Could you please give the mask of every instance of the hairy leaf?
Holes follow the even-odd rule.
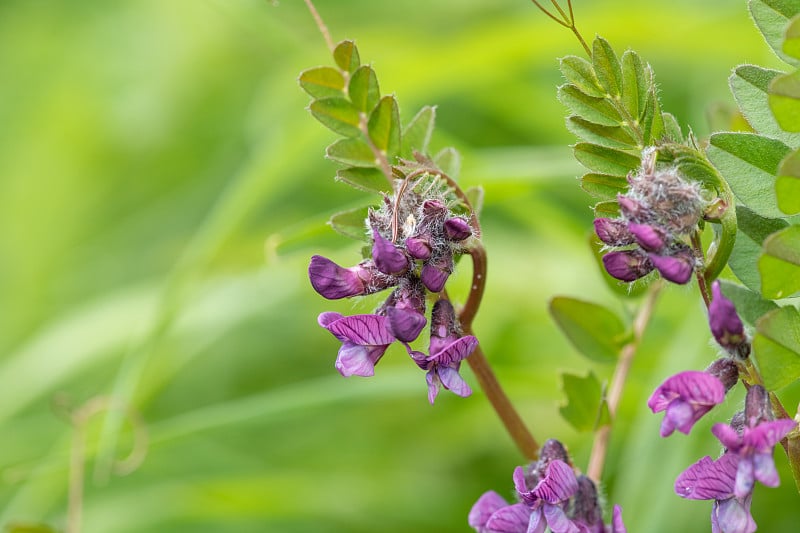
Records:
[[[770,83],[769,88],[769,105],[774,115],[777,122],[782,129],[788,132],[800,132],[800,71],[795,71],[794,73],[776,76]]]
[[[772,218],[785,216],[776,206],[775,184],[776,174],[780,163],[790,150],[786,145],[777,140],[749,133],[719,133],[711,136],[707,152],[708,157],[728,183],[736,196],[747,206],[761,216]]]
[[[664,133],[664,124],[659,101],[654,86],[648,93],[643,115],[640,120],[643,133],[643,140],[645,145],[653,144],[653,141],[660,139]]]
[[[667,139],[676,143],[682,143],[684,139],[680,125],[675,117],[670,113],[666,112],[662,112],[662,119],[664,126],[664,132]]]
[[[589,169],[599,173],[620,176],[626,176],[628,172],[634,170],[640,166],[640,158],[627,152],[590,143],[578,143],[573,148],[574,154],[577,160]]]
[[[787,156],[781,163],[778,172],[778,176],[776,182],[776,191],[778,206],[783,212],[791,215],[800,213],[800,150],[796,150]]]
[[[433,161],[439,169],[453,179],[457,179],[460,172],[461,164],[461,158],[459,152],[454,148],[448,147],[443,149],[433,157]]]
[[[469,201],[473,211],[475,215],[479,217],[482,211],[484,203],[484,198],[485,192],[482,186],[473,186],[466,190],[465,193]]]
[[[764,381],[764,386],[769,390],[777,390],[796,381],[800,376],[800,314],[794,307],[786,306],[770,312],[757,321],[757,332],[753,340],[753,349],[758,368]]]
[[[566,373],[562,373],[562,387],[567,399],[566,403],[560,407],[559,411],[564,419],[578,431],[583,432],[592,431],[611,422],[604,390],[594,373],[590,371],[586,377]]]
[[[619,126],[624,122],[618,112],[608,100],[604,98],[597,98],[586,94],[581,91],[575,86],[570,84],[566,84],[558,87],[558,99],[575,114],[590,122],[600,125],[609,126]]]
[[[414,151],[427,155],[429,143],[435,126],[436,110],[435,106],[425,106],[420,110],[402,131],[401,140],[401,148],[400,155],[411,160]]]
[[[619,176],[614,176],[605,174],[591,173],[586,173],[581,178],[581,185],[582,189],[592,196],[599,199],[610,200],[615,199],[619,193],[623,193],[627,189],[629,185],[625,177]]]
[[[385,175],[378,168],[354,167],[337,170],[336,180],[347,184],[355,188],[369,192],[390,192],[392,188]]]
[[[769,96],[768,91],[770,82],[782,72],[766,69],[752,65],[744,65],[737,67],[729,79],[729,83],[740,110],[750,125],[757,133],[780,140],[789,146],[794,147],[800,146],[800,134],[786,132],[778,124],[768,105]]]
[[[795,15],[789,23],[785,31],[782,47],[783,52],[794,59],[800,59],[800,16]]]
[[[366,227],[366,221],[368,214],[369,206],[362,207],[351,209],[334,214],[330,219],[329,224],[332,228],[341,234],[354,239],[359,240],[368,241],[368,235]]]
[[[586,141],[603,146],[614,148],[628,148],[635,147],[636,143],[627,131],[621,127],[613,126],[605,126],[593,123],[577,116],[569,116],[566,121],[567,129],[577,136]]]
[[[377,77],[374,71],[370,66],[365,65],[359,67],[352,75],[348,87],[348,94],[355,107],[361,112],[368,113],[373,109],[380,99],[379,87]]]
[[[334,59],[339,68],[346,72],[354,73],[360,64],[360,57],[354,41],[346,40],[339,43],[335,48],[333,53]]]
[[[594,39],[592,50],[592,62],[594,70],[601,87],[612,97],[617,98],[621,96],[622,90],[622,70],[618,59],[613,49],[606,40],[598,36]]]
[[[729,266],[739,280],[747,287],[753,291],[761,293],[761,278],[758,271],[758,261],[762,251],[762,244],[769,235],[789,226],[786,220],[766,218],[762,217],[746,207],[738,205],[736,209],[738,231],[733,251],[729,260]]]
[[[786,62],[793,65],[799,65],[800,61],[784,53],[783,48],[784,34],[790,19],[800,13],[800,1],[796,0],[750,0],[749,6],[752,17],[768,44],[779,57]]]
[[[598,98],[604,98],[606,93],[596,76],[592,64],[581,57],[575,56],[568,56],[561,59],[561,72],[567,80],[570,83],[579,89],[584,94]]]
[[[597,203],[593,208],[596,217],[607,217],[614,218],[619,216],[620,214],[619,204],[618,204],[617,200],[610,200],[606,201],[602,201]]]
[[[344,98],[336,97],[330,97],[312,101],[309,107],[310,113],[321,123],[333,131],[347,137],[355,137],[359,136],[361,132],[359,126],[360,120],[358,111],[351,102]]]
[[[326,148],[326,157],[337,162],[347,165],[359,167],[372,167],[376,166],[376,161],[375,156],[369,146],[363,140],[355,138],[346,138],[338,140]]]
[[[330,67],[323,66],[309,69],[302,72],[298,79],[300,86],[311,96],[315,98],[342,97],[345,83],[342,73],[337,69]]]
[[[763,243],[763,254],[760,259],[758,266],[762,282],[761,292],[766,298],[777,299],[791,296],[800,291],[800,225],[794,225],[783,229],[769,236]]]
[[[596,361],[607,362],[613,362],[618,358],[620,350],[626,341],[626,326],[615,313],[597,304],[567,297],[556,297],[551,300],[549,306],[550,313],[556,323],[568,339],[578,351],[588,358]]]
[[[394,96],[384,96],[369,116],[368,125],[369,137],[377,148],[390,156],[396,155],[399,151],[400,145],[400,130],[401,130],[398,106]]]
[[[644,111],[651,86],[651,74],[648,66],[644,64],[639,55],[629,49],[622,55],[622,75],[623,79],[622,92],[622,103],[629,112],[632,117],[639,118]]]

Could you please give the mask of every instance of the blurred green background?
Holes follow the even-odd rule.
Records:
[[[324,302],[309,286],[305,272],[310,254],[322,253],[346,265],[357,261],[357,245],[323,225],[331,213],[363,203],[365,195],[333,182],[334,167],[322,157],[334,136],[311,118],[295,77],[305,68],[330,62],[323,42],[301,0],[204,0],[72,1],[6,0],[0,4],[0,355],[0,525],[46,523],[64,529],[71,430],[62,408],[108,393],[139,411],[150,436],[145,462],[128,476],[94,480],[97,442],[118,443],[120,457],[132,446],[130,425],[95,417],[89,426],[84,532],[350,532],[467,531],[466,513],[485,489],[512,495],[511,472],[522,460],[479,392],[464,400],[443,392],[434,408],[427,404],[424,375],[393,347],[372,379],[342,379],[333,368],[338,343],[315,323],[318,312],[367,310],[376,302]],[[560,370],[609,378],[613,368],[584,361],[557,332],[545,309],[551,296],[565,294],[606,304],[623,313],[630,312],[604,285],[584,241],[591,222],[590,199],[580,189],[555,88],[561,81],[556,57],[582,52],[572,37],[523,0],[318,0],[317,6],[336,39],[355,38],[364,60],[377,70],[383,93],[396,93],[405,123],[424,103],[439,105],[433,150],[453,144],[463,153],[461,183],[485,186],[484,238],[489,255],[488,286],[475,331],[504,385],[539,439],[556,437],[568,444],[577,465],[586,468],[592,435],[575,433],[559,416]],[[672,285],[663,296],[632,371],[612,440],[603,489],[609,502],[622,504],[629,532],[708,532],[710,503],[680,500],[671,490],[676,474],[702,455],[718,453],[709,425],[738,409],[742,394],[733,394],[689,436],[657,437],[660,418],[649,413],[644,401],[665,376],[678,370],[702,368],[715,357],[696,292]],[[633,47],[655,67],[665,108],[703,137],[710,107],[732,105],[725,79],[738,63],[776,64],[748,17],[744,0],[646,2],[575,0],[579,26],[587,37],[601,33],[621,52]],[[793,531],[798,498],[781,453],[777,453],[784,484],[778,489],[757,488],[752,510],[762,531]]]

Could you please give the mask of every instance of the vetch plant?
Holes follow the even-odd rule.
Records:
[[[551,438],[540,447],[496,379],[472,325],[481,303],[487,276],[487,254],[481,241],[480,210],[482,190],[462,190],[456,177],[458,154],[450,148],[431,155],[428,145],[435,125],[435,107],[423,107],[408,124],[401,124],[397,98],[381,94],[375,70],[363,63],[354,41],[334,43],[310,0],[305,0],[333,55],[333,64],[302,71],[298,82],[312,99],[308,109],[317,120],[341,137],[326,149],[326,157],[339,164],[336,180],[376,195],[371,205],[332,217],[331,227],[363,242],[363,253],[353,266],[341,266],[318,254],[310,258],[308,274],[312,287],[326,299],[352,298],[387,291],[386,299],[372,313],[348,316],[324,311],[317,322],[341,343],[334,366],[344,376],[372,377],[387,348],[397,341],[425,375],[431,405],[442,388],[465,398],[472,390],[459,369],[465,360],[526,462],[513,471],[514,502],[491,490],[478,497],[466,521],[478,532],[625,533],[621,507],[607,505],[601,496],[604,464],[624,385],[659,295],[670,284],[689,285],[707,307],[709,332],[721,352],[704,370],[686,369],[655,384],[647,407],[663,415],[660,436],[675,439],[674,431],[688,435],[703,416],[725,417],[718,407],[735,387],[747,389],[744,408],[727,422],[716,423],[711,430],[721,446],[686,469],[673,484],[676,494],[684,498],[712,500],[710,523],[714,532],[747,533],[757,530],[751,507],[755,481],[772,488],[780,483],[772,452],[780,444],[800,488],[800,438],[796,418],[782,403],[780,390],[800,379],[800,319],[795,298],[800,292],[800,209],[800,94],[795,67],[800,63],[800,0],[751,0],[747,3],[758,30],[787,66],[787,73],[749,65],[737,67],[728,81],[748,131],[720,131],[702,139],[662,108],[653,68],[632,49],[619,56],[609,42],[599,36],[588,44],[576,26],[572,2],[532,3],[552,20],[573,32],[587,57],[568,55],[559,61],[565,83],[556,89],[557,99],[568,109],[567,128],[578,138],[573,155],[587,170],[579,183],[596,200],[593,248],[621,298],[640,302],[630,324],[601,305],[570,297],[552,298],[550,315],[577,350],[593,360],[615,362],[614,376],[606,387],[594,375],[562,377],[568,401],[561,415],[578,430],[596,433],[587,468],[574,464],[564,444]],[[473,276],[465,302],[454,301],[447,287],[454,268],[466,268],[464,257],[470,258]]]

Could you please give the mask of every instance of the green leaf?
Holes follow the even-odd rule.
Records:
[[[623,193],[627,189],[629,185],[625,177],[619,176],[614,176],[605,174],[591,173],[586,173],[581,178],[581,188],[592,196],[599,199],[612,200],[616,198],[619,193]]]
[[[777,174],[776,185],[776,192],[778,207],[785,213],[791,215],[800,213],[800,150],[796,150],[787,156],[781,163]]]
[[[559,86],[557,95],[559,100],[574,113],[588,121],[601,125],[610,126],[619,126],[624,122],[617,111],[607,99],[593,97],[583,93],[576,86],[569,84]]]
[[[593,43],[592,54],[592,62],[594,70],[601,87],[612,97],[617,98],[621,97],[622,83],[622,72],[619,61],[613,49],[607,41],[600,37],[596,37]]]
[[[315,118],[325,126],[335,132],[347,137],[356,137],[361,134],[359,113],[352,103],[344,98],[334,97],[330,97],[312,101],[309,107],[310,111]]]
[[[619,176],[626,176],[629,172],[638,168],[640,164],[639,157],[623,151],[587,143],[578,143],[573,148],[575,158],[582,164],[589,169],[598,173]]]
[[[330,219],[328,223],[332,228],[341,234],[356,240],[368,241],[368,236],[366,227],[366,220],[368,216],[369,206],[362,207],[351,209],[334,214]]]
[[[599,98],[605,98],[606,92],[602,87],[595,73],[591,63],[581,57],[573,56],[566,56],[560,60],[560,69],[565,78],[574,86],[586,95]]]
[[[435,126],[436,110],[435,106],[424,106],[411,120],[402,131],[401,140],[401,148],[400,155],[411,160],[414,150],[422,154],[427,154],[430,140]]]
[[[768,44],[779,57],[789,64],[796,65],[800,64],[796,59],[783,52],[783,44],[785,32],[790,19],[800,13],[800,1],[796,0],[750,0],[749,6],[752,17]]]
[[[474,186],[467,189],[465,193],[470,203],[472,210],[477,217],[480,217],[483,208],[485,191],[482,186]]]
[[[649,69],[642,61],[639,55],[629,49],[622,55],[622,103],[629,112],[632,117],[638,118],[645,108],[649,91],[651,87],[651,78]]]
[[[800,16],[795,15],[788,24],[784,34],[784,40],[782,45],[782,49],[784,53],[796,59],[800,59]]]
[[[577,136],[585,140],[596,144],[613,148],[626,148],[635,147],[636,143],[627,131],[620,127],[599,125],[588,121],[578,116],[569,116],[566,121],[567,129]]]
[[[784,130],[788,132],[800,132],[800,71],[795,71],[794,73],[776,76],[771,82],[769,86],[769,104],[772,111],[779,126]]]
[[[448,147],[443,149],[434,156],[433,160],[438,169],[439,169],[453,179],[457,179],[460,172],[461,162],[461,158],[459,153],[454,147]]]
[[[390,192],[392,188],[389,182],[381,171],[376,168],[353,167],[338,170],[336,176],[336,180],[343,182],[355,188],[369,192]]]
[[[720,280],[720,285],[723,295],[729,299],[734,303],[736,310],[743,322],[752,327],[755,327],[757,321],[765,314],[778,308],[777,304],[770,300],[763,299],[761,295],[741,285],[725,280]]]
[[[332,160],[346,165],[360,167],[376,167],[376,159],[371,149],[364,141],[354,138],[345,138],[338,140],[326,148],[326,157]]]
[[[654,87],[648,93],[643,115],[640,120],[645,145],[653,144],[653,141],[661,138],[664,133],[664,124],[659,101]]]
[[[619,216],[620,214],[619,204],[618,204],[617,200],[610,200],[606,201],[598,202],[593,208],[596,218],[601,217],[605,217],[614,218]]]
[[[333,55],[336,63],[342,71],[354,73],[360,64],[360,57],[356,46],[354,42],[350,40],[346,40],[339,43],[335,48]]]
[[[725,179],[736,196],[747,206],[761,216],[772,218],[785,216],[776,206],[775,177],[780,163],[790,150],[786,145],[777,140],[749,133],[719,133],[711,136],[707,150],[708,157]]]
[[[731,269],[740,281],[751,290],[761,293],[761,280],[758,270],[758,261],[761,255],[763,242],[772,233],[788,227],[786,220],[766,218],[762,217],[746,207],[740,205],[736,207],[738,231],[734,248],[728,263]]]
[[[763,244],[763,254],[760,259],[758,266],[762,282],[761,292],[766,298],[777,299],[791,296],[800,291],[800,225],[794,225],[783,229],[767,237]]]
[[[549,309],[551,315],[557,324],[576,349],[589,359],[602,362],[612,362],[617,359],[621,350],[627,339],[625,325],[616,314],[602,306],[596,304],[567,297],[557,297],[550,300]]]
[[[397,154],[400,148],[400,134],[401,130],[398,105],[394,96],[384,96],[371,113],[368,122],[368,128],[369,136],[375,146],[390,157]]]
[[[757,332],[753,341],[753,350],[759,371],[764,381],[764,386],[769,390],[776,390],[788,385],[800,378],[800,313],[793,307],[787,306],[772,311],[761,318],[757,323]]]
[[[342,97],[345,83],[344,78],[340,71],[334,68],[324,66],[309,69],[302,72],[298,79],[300,86],[311,96],[315,98]]]
[[[737,67],[729,79],[729,84],[740,110],[750,125],[757,133],[780,140],[789,146],[794,147],[800,146],[800,134],[795,134],[784,131],[779,125],[769,107],[768,102],[769,98],[768,91],[770,82],[782,72],[766,69],[752,65],[744,65]]]
[[[375,106],[380,98],[379,87],[377,77],[374,71],[370,66],[365,65],[359,67],[352,75],[348,87],[348,95],[353,104],[360,112],[369,113]]]
[[[562,374],[562,387],[567,399],[567,403],[559,408],[562,417],[579,432],[593,431],[599,427],[610,424],[610,418],[604,390],[594,373],[590,371],[586,377],[566,373]]]
[[[666,112],[662,112],[662,119],[663,121],[665,134],[668,140],[677,143],[682,143],[684,139],[680,125],[675,117],[670,113]]]

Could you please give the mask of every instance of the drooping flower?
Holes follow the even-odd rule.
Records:
[[[598,218],[593,221],[596,235],[603,243],[610,246],[625,246],[634,244],[635,238],[628,228],[628,224],[625,220],[605,218]]]
[[[314,255],[311,259],[308,270],[309,278],[313,288],[322,296],[328,299],[338,299],[368,294],[380,291],[397,283],[396,278],[384,275],[377,269],[372,261],[364,261],[355,267],[347,268],[342,267],[331,260],[322,256]]]
[[[377,230],[373,230],[373,240],[372,257],[376,267],[385,274],[392,275],[399,275],[407,271],[409,267],[409,260],[403,250],[381,235]]]
[[[534,488],[529,489],[526,483],[524,470],[519,466],[515,471],[513,477],[516,489],[523,502],[532,509],[528,524],[528,533],[543,533],[548,526],[555,533],[580,533],[580,529],[568,517],[565,511],[565,506],[568,501],[578,490],[578,481],[572,468],[564,462],[559,460],[553,460],[547,465],[545,475]],[[488,525],[491,529],[491,519]]]
[[[709,308],[709,323],[712,333],[719,344],[731,354],[746,358],[750,352],[750,346],[745,333],[743,324],[737,312],[734,304],[722,294],[721,287],[719,281],[715,281],[712,285],[712,298]]]
[[[676,251],[670,252],[670,255],[660,255],[653,253],[647,254],[653,265],[659,272],[663,278],[674,283],[681,284],[686,284],[691,278],[694,269],[695,259],[691,251],[687,248],[681,248]]]
[[[606,270],[611,276],[622,281],[631,282],[643,277],[651,272],[654,268],[652,263],[647,254],[638,249],[631,250],[613,251],[603,255],[602,260]]]
[[[356,375],[366,377],[374,375],[374,367],[383,355],[388,347],[395,339],[387,329],[387,321],[385,317],[371,314],[346,316],[333,312],[324,312],[318,316],[318,324],[330,332],[343,344],[339,350],[335,365],[336,369],[345,377]]]
[[[664,381],[654,392],[648,401],[648,406],[655,413],[662,411],[666,411],[661,427],[660,433],[662,437],[668,436],[676,430],[688,434],[694,424],[705,414],[724,400],[726,389],[720,379],[706,372],[694,371],[684,371],[673,376]]]

